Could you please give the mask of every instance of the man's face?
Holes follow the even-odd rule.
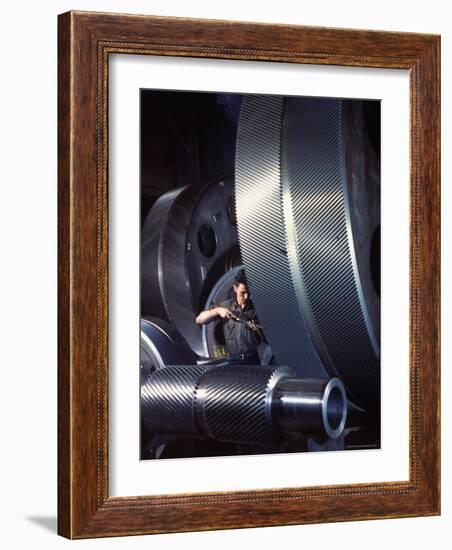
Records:
[[[242,283],[233,286],[234,291],[236,295],[236,300],[239,306],[245,306],[249,298],[249,292],[247,286]]]

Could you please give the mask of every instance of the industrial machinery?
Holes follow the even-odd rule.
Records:
[[[190,365],[170,366],[142,378],[141,386],[142,412],[144,421],[151,432],[170,434],[185,437],[198,437],[230,442],[252,443],[262,445],[310,436],[337,438],[342,434],[345,425],[347,406],[344,387],[339,379],[298,379],[293,371],[286,367],[274,367],[250,365],[205,365]]]
[[[193,321],[199,309],[206,302],[206,292],[226,271],[240,263],[234,209],[234,191],[233,180],[229,177],[215,179],[204,186],[186,186],[167,193],[158,199],[147,217],[142,230],[141,248],[143,260],[141,274],[142,315],[150,315],[170,321],[194,351],[201,356],[204,352],[201,329]]]
[[[182,360],[195,362],[197,358],[195,354],[180,335],[169,322],[156,318],[146,317],[141,319],[140,356],[141,375],[148,375],[152,374],[156,371],[162,369],[167,365],[176,364]]]
[[[361,103],[329,98],[286,98],[278,96],[253,96],[244,98],[238,135],[236,165],[236,194],[240,247],[254,302],[272,348],[279,362],[290,366],[301,364],[299,374],[306,376],[340,376],[346,385],[350,397],[359,406],[377,408],[379,400],[380,353],[379,338],[380,323],[379,292],[372,277],[372,240],[379,230],[379,182],[376,162],[373,166],[366,154]],[[300,346],[303,358],[300,363]]]
[[[257,96],[243,96],[236,138],[234,176],[218,176],[207,182],[185,185],[167,191],[156,200],[143,223],[141,245],[141,386],[142,458],[212,454],[237,454],[347,448],[347,436],[359,445],[379,447],[380,381],[380,299],[379,276],[380,194],[379,171],[379,106],[359,101],[328,98]],[[196,315],[231,297],[235,274],[244,267],[252,298],[265,339],[259,348],[260,365],[232,364],[227,359],[221,319],[199,327],[195,322]]]

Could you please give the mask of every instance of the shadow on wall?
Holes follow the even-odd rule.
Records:
[[[56,516],[29,516],[25,518],[30,522],[35,524],[43,528],[48,531],[55,533],[57,532],[57,520]]]

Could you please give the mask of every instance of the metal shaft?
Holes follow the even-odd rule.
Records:
[[[347,401],[342,383],[337,379],[297,379],[293,370],[283,366],[203,365],[168,366],[142,378],[141,387],[142,417],[149,430],[157,434],[169,434],[193,438],[200,437],[222,441],[259,444],[269,444],[314,436],[337,438],[343,433],[347,411]]]
[[[317,435],[323,435],[334,439],[340,436],[344,428],[345,423],[344,406],[346,399],[342,383],[336,378],[330,379],[282,379],[274,390],[272,405],[272,418],[278,430],[289,438],[296,438],[306,434]]]

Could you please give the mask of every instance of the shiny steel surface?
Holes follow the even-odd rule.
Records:
[[[196,361],[196,356],[177,331],[167,322],[163,320],[155,318],[142,318],[140,322],[140,329],[141,333],[140,342],[140,362],[142,374],[149,374],[170,364],[191,364]]]
[[[153,433],[175,435],[186,437],[196,437],[201,435],[198,428],[195,413],[195,403],[197,387],[201,375],[212,367],[205,365],[195,365],[187,366],[169,366],[159,370],[150,375],[141,377],[141,416],[148,429]]]
[[[275,426],[289,438],[298,439],[300,435],[321,436],[333,439],[338,438],[344,430],[347,414],[347,401],[343,384],[336,378],[324,380],[320,379],[290,379],[286,378],[277,385],[273,397],[272,410]]]
[[[146,218],[142,232],[141,267],[141,298],[142,315],[163,317],[174,325],[195,352],[200,355],[204,354],[201,330],[194,320],[201,309],[212,286],[238,259],[237,231],[230,213],[231,198],[234,192],[232,178],[225,177],[215,180],[204,187],[192,185],[169,192],[158,199]]]
[[[141,235],[141,315],[156,317],[169,320],[166,303],[166,286],[164,276],[164,259],[162,255],[165,246],[174,239],[171,229],[165,222],[172,214],[177,197],[188,188],[183,187],[166,193],[157,200],[146,218]]]
[[[373,232],[366,230],[366,219],[372,219],[371,230],[379,220],[379,195],[369,193],[356,159],[364,159],[362,145],[351,137],[350,124],[356,125],[357,112],[344,116],[344,101],[339,99],[251,96],[244,99],[239,127],[236,160],[236,198],[240,246],[256,309],[278,363],[288,364],[302,377],[340,376],[354,400],[363,406],[374,406],[378,396],[379,378],[379,298],[369,284],[369,269],[359,268],[370,263],[368,235]],[[359,212],[366,200],[372,216]]]
[[[327,377],[326,372],[306,328],[303,315],[299,308],[287,250],[287,230],[284,217],[281,177],[281,139],[284,98],[276,96],[247,96],[243,99],[239,125],[236,152],[236,169],[235,192],[240,248],[253,300],[260,322],[265,328],[266,337],[272,349],[278,364],[289,365],[300,377]]]
[[[379,383],[379,346],[368,311],[358,268],[351,223],[344,138],[343,100],[327,98],[292,98],[286,102],[284,147],[287,152],[287,161],[282,168],[284,197],[287,224],[294,229],[288,233],[289,254],[294,280],[298,282],[297,297],[323,363],[331,374],[338,373],[347,386],[353,398],[370,403]]]
[[[200,413],[199,418],[201,429],[211,438],[223,441],[263,444],[272,442],[276,435],[273,431],[270,410],[271,397],[274,386],[281,377],[293,376],[294,372],[286,367],[274,367],[232,365],[208,371],[202,377],[197,395],[196,406]]]
[[[146,425],[152,433],[159,434],[207,438],[228,442],[237,442],[263,445],[316,435],[336,438],[342,434],[345,422],[347,404],[342,384],[337,380],[303,380],[294,378],[295,372],[287,367],[277,366],[273,367],[237,365],[180,365],[167,367],[141,377],[141,414]]]

